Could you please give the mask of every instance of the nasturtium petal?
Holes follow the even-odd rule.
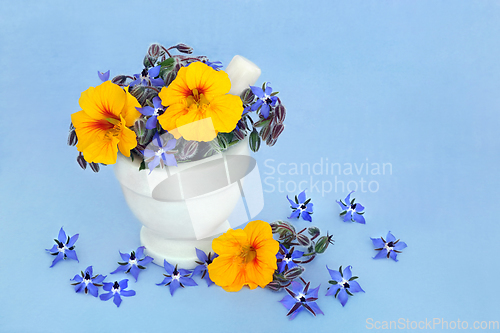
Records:
[[[126,127],[125,126],[119,135],[119,140],[118,147],[120,151],[124,156],[129,157],[130,155],[130,151],[137,146],[137,143],[136,136],[135,132]]]
[[[91,87],[82,93],[79,102],[81,108],[91,117],[95,119],[105,119],[111,117],[118,118],[125,104],[126,97],[125,93],[121,87],[108,81],[107,81],[96,87]]]

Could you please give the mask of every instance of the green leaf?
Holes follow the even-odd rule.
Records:
[[[118,262],[118,264],[123,266],[128,265],[128,262]]]
[[[353,296],[355,296],[347,289],[345,289],[348,295]]]
[[[280,92],[277,91],[272,93],[271,92],[271,96],[274,96],[278,94]]]
[[[299,204],[299,201],[297,195],[295,195],[295,200],[296,204]]]
[[[356,212],[357,214],[362,215],[366,212]]]
[[[337,298],[338,293],[340,292],[341,288],[339,288],[336,293],[334,297]]]
[[[134,154],[132,153],[130,155],[132,163],[134,160]]]
[[[352,281],[359,278],[356,276],[354,276],[350,278],[349,281]]]
[[[354,197],[353,199],[352,199],[350,204],[352,205],[354,203],[355,199]]]
[[[256,122],[255,122],[253,126],[257,128],[262,127],[264,127],[268,125],[271,121],[271,119],[262,119],[260,120]]]
[[[338,282],[334,280],[330,280],[329,283],[333,285],[337,285],[338,283]]]
[[[342,216],[346,214],[347,212],[348,211],[344,211],[340,213],[340,216]]]
[[[307,199],[304,203],[304,205],[307,205],[311,200],[311,198]]]
[[[262,85],[262,90],[264,90],[265,91],[266,86],[265,88],[266,83],[264,82]]]
[[[164,61],[159,63],[162,67],[171,67],[173,66],[175,62],[174,58],[169,58]]]
[[[343,278],[342,266],[342,264],[339,268],[339,272]]]
[[[139,171],[147,169],[146,168],[145,161],[143,160],[140,165],[139,170]]]

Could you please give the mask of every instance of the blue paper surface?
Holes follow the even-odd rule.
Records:
[[[498,254],[500,228],[496,208],[500,198],[498,169],[500,145],[500,3],[496,1],[218,1],[18,1],[2,3],[0,13],[0,120],[0,332],[161,332],[165,331],[244,332],[366,332],[384,328],[384,320],[392,332],[418,329],[498,328],[500,302]],[[129,278],[129,285],[138,295],[124,299],[120,308],[87,295],[75,294],[69,280],[91,264],[97,273],[109,275],[120,260],[119,252],[130,252],[138,247],[140,226],[126,205],[110,165],[97,174],[77,167],[77,149],[66,145],[70,114],[79,111],[79,93],[100,83],[96,72],[111,70],[111,75],[139,73],[147,47],[154,41],[168,46],[183,42],[194,47],[194,53],[227,64],[236,53],[249,58],[263,70],[258,84],[269,81],[287,108],[286,128],[274,148],[263,146],[256,156],[264,183],[265,207],[258,218],[270,222],[290,215],[287,197],[307,188],[315,208],[312,224],[335,235],[336,244],[307,267],[303,276],[315,287],[321,283],[318,304],[325,314],[315,318],[304,311],[291,322],[285,316],[287,310],[278,302],[285,294],[259,289],[228,293],[197,279],[199,286],[184,288],[171,297],[167,288],[154,285],[163,280],[163,268],[150,264],[135,283],[129,275],[117,274],[116,279]],[[365,292],[350,298],[344,309],[334,297],[324,297],[330,278],[325,266],[335,269],[349,264]],[[52,257],[44,251],[52,246],[61,225],[69,235],[80,234],[76,249],[80,261],[64,261],[49,269]],[[408,244],[398,261],[371,259],[376,253],[369,238],[385,236],[389,230]],[[343,223],[335,200],[344,198],[357,185],[354,197],[366,207],[366,225]],[[312,225],[301,220],[294,222],[298,229]]]

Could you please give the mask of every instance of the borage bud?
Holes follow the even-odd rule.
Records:
[[[219,133],[217,137],[217,140],[219,145],[222,150],[226,150],[228,148],[229,144],[229,142],[225,135],[223,135]]]
[[[271,282],[266,286],[273,291],[279,291],[283,288],[279,282],[277,281],[273,281]]]
[[[272,139],[271,135],[266,141],[266,144],[270,147],[274,146],[277,141],[277,139]]]
[[[275,113],[275,118],[278,123],[283,123],[285,119],[286,115],[286,111],[285,107],[281,104],[278,104],[275,109],[274,111]]]
[[[138,118],[134,124],[133,128],[140,142],[141,140],[146,134],[146,128],[147,120],[144,118]]]
[[[261,139],[267,141],[270,137],[271,139],[271,130],[270,126],[265,126],[261,129],[260,134]]]
[[[176,48],[179,52],[188,54],[192,54],[193,50],[193,48],[186,45],[187,44],[180,43],[175,46],[174,46],[169,49]]]
[[[190,159],[195,156],[195,155],[198,151],[199,143],[196,141],[187,141],[182,147],[179,153],[179,159],[182,160],[186,160]]]
[[[90,167],[91,167],[92,171],[96,173],[99,172],[100,168],[99,164],[97,163],[91,162],[93,163],[89,163]]]
[[[78,143],[78,139],[75,130],[71,130],[68,137],[68,145],[70,146],[74,146]]]
[[[297,278],[303,273],[305,269],[301,266],[296,266],[288,270],[283,274],[286,279],[289,280],[293,280]]]
[[[301,246],[302,246],[306,247],[310,245],[310,238],[303,234],[297,234],[297,240]]]
[[[87,166],[87,163],[83,156],[84,155],[80,152],[77,158],[77,161],[80,167],[85,170]]]
[[[113,83],[119,85],[125,85],[126,79],[127,81],[127,76],[125,75],[117,75],[119,76],[115,76],[111,81]]]
[[[146,69],[147,68],[154,67],[157,59],[147,55],[144,57],[143,64]]]
[[[147,54],[151,57],[153,58],[157,58],[161,56],[164,52],[162,49],[161,45],[157,44],[158,43],[153,43],[148,49],[148,50]]]
[[[279,123],[274,126],[273,127],[272,131],[271,136],[273,140],[277,140],[277,139],[281,133],[282,133],[284,129],[284,125],[281,123]]]
[[[254,128],[251,134],[250,133],[249,144],[250,148],[253,152],[257,152],[259,150],[261,142],[261,137],[260,139],[259,134],[255,128]]]
[[[240,97],[242,101],[244,104],[248,104],[252,103],[255,97],[255,96],[250,88],[246,89],[240,94]]]
[[[245,136],[241,131],[236,129],[236,130],[233,131],[234,135],[237,139],[238,140],[242,140],[246,137]]]
[[[169,86],[171,82],[175,79],[177,75],[177,71],[173,70],[171,70],[163,77],[165,84],[165,86]]]
[[[319,236],[321,231],[320,230],[318,227],[309,227],[308,229],[308,233],[310,234],[312,238],[315,238]]]
[[[324,236],[320,237],[315,246],[315,252],[319,254],[324,253],[330,244],[333,244],[332,236],[330,235],[326,235],[328,236]]]

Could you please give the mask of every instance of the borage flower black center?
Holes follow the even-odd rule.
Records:
[[[344,288],[350,288],[350,286],[348,282],[345,282],[343,285]]]
[[[356,203],[352,205],[351,204],[351,209],[354,210],[356,209],[357,204]]]
[[[120,285],[119,285],[118,281],[115,281],[113,285],[113,289],[115,290],[119,290],[120,289]]]
[[[85,275],[84,280],[90,280],[91,278],[89,272],[86,272]]]
[[[392,247],[390,248],[394,247],[394,244],[391,240],[388,244],[387,242],[387,247]]]

